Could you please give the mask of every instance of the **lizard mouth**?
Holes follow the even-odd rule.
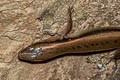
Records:
[[[37,57],[36,53],[20,53],[18,56],[20,60],[32,61],[33,60]]]

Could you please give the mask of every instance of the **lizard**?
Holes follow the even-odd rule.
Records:
[[[50,59],[60,55],[72,53],[76,53],[83,54],[89,52],[101,51],[114,49],[118,51],[115,52],[119,53],[120,43],[120,28],[118,27],[104,27],[92,29],[87,30],[83,32],[80,32],[75,35],[75,34],[71,36],[71,34],[69,37],[69,34],[72,28],[72,20],[71,13],[72,15],[71,7],[69,7],[68,10],[69,15],[68,16],[68,20],[67,25],[64,26],[65,29],[61,32],[59,33],[61,34],[55,35],[55,36],[45,40],[43,42],[39,42],[31,45],[27,47],[20,51],[18,55],[19,59],[27,61],[31,61],[33,62],[49,60]],[[71,40],[68,39],[71,38]]]

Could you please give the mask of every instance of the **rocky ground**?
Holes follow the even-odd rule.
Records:
[[[92,55],[83,55],[85,56],[77,55],[65,55],[44,63],[30,63],[24,62],[19,60],[17,54],[18,56],[19,51],[26,46],[30,45],[31,43],[43,40],[43,39],[51,37],[52,36],[47,35],[43,35],[44,30],[45,31],[49,31],[50,33],[54,33],[60,28],[67,22],[67,8],[72,5],[74,9],[72,16],[73,20],[73,27],[72,32],[74,33],[76,30],[83,31],[89,28],[103,27],[108,27],[112,26],[116,27],[120,27],[120,1],[118,0],[0,0],[0,80],[119,80],[120,78],[120,62],[119,60],[115,61],[113,58],[114,54],[113,55],[114,51],[105,52]]]

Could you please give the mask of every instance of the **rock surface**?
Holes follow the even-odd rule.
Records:
[[[0,0],[0,80],[119,80],[120,78],[120,69],[119,64],[120,66],[120,61],[118,60],[116,64],[117,64],[117,68],[115,65],[115,61],[112,59],[114,54],[111,54],[115,51],[105,52],[103,54],[85,55],[87,56],[75,55],[69,55],[63,56],[45,63],[29,63],[20,61],[17,56],[19,51],[24,47],[29,45],[35,41],[39,41],[49,37],[51,37],[47,35],[43,35],[43,31],[48,31],[53,34],[54,33],[66,23],[67,10],[68,6],[73,5],[74,11],[72,15],[73,21],[73,27],[74,25],[72,32],[79,31],[83,31],[89,28],[103,27],[109,27],[111,26],[120,27],[120,1],[118,0]]]

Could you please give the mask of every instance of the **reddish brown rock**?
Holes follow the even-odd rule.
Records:
[[[44,63],[29,63],[20,61],[17,57],[19,51],[24,47],[30,44],[35,41],[35,42],[49,37],[51,36],[49,36],[41,34],[46,30],[52,32],[50,33],[54,33],[65,24],[67,19],[66,20],[67,10],[68,6],[73,5],[74,11],[72,15],[73,19],[73,32],[77,31],[83,31],[87,28],[92,28],[101,27],[103,26],[108,27],[112,26],[119,27],[120,25],[120,8],[120,4],[119,0],[113,0],[115,1],[107,0],[101,0],[97,1],[87,0],[21,0],[23,1],[15,0],[1,0],[0,3],[0,80],[97,80],[118,80],[120,79],[119,75],[120,75],[119,61],[116,61],[118,65],[116,69],[114,60],[110,61],[113,56],[112,52],[109,52],[101,54],[89,55],[85,56],[77,55],[71,55],[63,56],[48,62]]]

